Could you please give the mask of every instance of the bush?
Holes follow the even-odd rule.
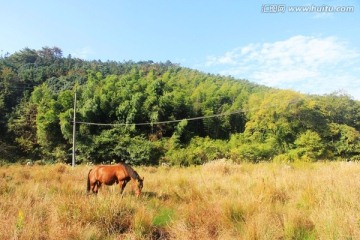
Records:
[[[281,154],[276,156],[275,156],[273,160],[273,162],[278,163],[287,163],[291,161],[291,159],[288,154]]]
[[[132,165],[143,165],[158,164],[161,153],[160,149],[153,143],[141,136],[131,136],[120,132],[115,129],[103,131],[100,135],[96,136],[94,141],[86,144],[79,144],[78,148],[83,156],[86,156],[87,160],[96,163],[106,162],[114,160],[119,161],[123,161],[128,163]]]
[[[198,165],[203,164],[210,161],[226,157],[228,156],[228,148],[226,142],[221,140],[213,140],[208,137],[204,138],[198,137],[194,137],[190,142],[185,148],[176,148],[168,150],[165,155],[165,162],[175,165],[182,165],[186,166],[193,165]]]
[[[231,158],[236,162],[243,161],[258,162],[262,160],[268,160],[270,159],[276,154],[275,149],[271,144],[265,143],[253,143],[251,144],[244,144],[236,148],[231,149]]]
[[[9,145],[4,142],[0,141],[0,157],[1,155],[3,159],[1,159],[1,161],[9,163],[15,162],[17,157],[17,154],[18,152],[16,147],[12,146]]]
[[[302,158],[303,157],[307,159],[316,159],[318,158],[324,153],[325,149],[324,145],[321,138],[318,133],[308,130],[297,138],[294,143],[296,144],[298,157]]]

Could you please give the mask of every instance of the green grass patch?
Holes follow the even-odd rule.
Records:
[[[152,223],[154,226],[159,227],[164,227],[171,223],[173,220],[175,215],[175,211],[173,209],[169,208],[160,208],[158,212],[154,217]]]

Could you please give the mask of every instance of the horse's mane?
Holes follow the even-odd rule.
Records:
[[[128,173],[130,177],[137,180],[141,180],[140,176],[139,175],[132,167],[127,164],[123,163],[118,163],[123,166],[124,166],[124,167]]]

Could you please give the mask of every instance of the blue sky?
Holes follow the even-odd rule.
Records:
[[[0,46],[1,53],[13,53],[26,47],[38,49],[44,46],[56,46],[62,49],[64,54],[89,60],[93,59],[123,61],[129,60],[138,61],[143,60],[164,61],[169,60],[182,66],[193,68],[206,72],[228,75],[277,88],[292,89],[305,93],[323,94],[338,91],[345,92],[360,101],[360,3],[356,0],[281,0],[277,1],[269,0],[234,1],[188,0],[134,0],[130,1],[114,0],[97,1],[93,0],[59,0],[6,1],[0,0],[1,8],[1,16],[0,27],[1,31]],[[352,12],[337,12],[333,8],[347,6],[352,8]],[[291,12],[292,6],[305,7],[313,7],[306,11],[300,8],[300,12]]]

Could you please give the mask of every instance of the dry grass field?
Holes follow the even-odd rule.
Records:
[[[61,165],[30,166],[14,165],[0,167],[0,239],[360,239],[360,164],[343,162],[321,163],[295,163],[290,165],[271,163],[249,164],[231,164],[224,161],[217,161],[202,166],[185,168],[175,167],[135,167],[141,176],[145,176],[143,194],[138,200],[132,193],[130,184],[126,187],[123,199],[119,195],[119,186],[103,187],[97,196],[86,194],[86,179],[90,166],[78,166],[73,169],[69,166]]]

